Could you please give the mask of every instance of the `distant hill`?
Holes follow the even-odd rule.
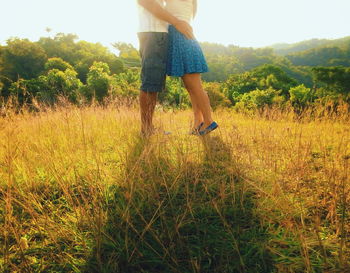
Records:
[[[278,55],[282,55],[283,56],[303,51],[309,50],[314,48],[323,47],[330,47],[334,46],[341,47],[346,44],[350,43],[350,36],[345,37],[337,39],[312,39],[295,43],[291,44],[286,43],[282,43],[274,44],[270,46],[267,47],[272,48],[273,48],[275,53]]]

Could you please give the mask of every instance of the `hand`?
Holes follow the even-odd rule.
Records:
[[[174,25],[175,28],[180,32],[188,39],[195,39],[192,28],[187,22],[182,20],[178,20]]]

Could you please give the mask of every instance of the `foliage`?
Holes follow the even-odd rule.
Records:
[[[314,48],[309,50],[287,55],[287,57],[294,65],[311,66],[334,66],[339,65],[350,66],[350,62],[348,58],[350,52],[350,48],[344,47],[346,48],[335,46],[327,46],[323,47]]]
[[[324,84],[326,88],[330,91],[332,90],[337,93],[344,95],[345,98],[348,99],[350,98],[350,68],[340,67],[316,67],[312,69],[312,71],[316,82]]]
[[[280,67],[273,65],[263,65],[247,72],[240,74],[235,74],[230,77],[223,85],[223,90],[226,95],[231,101],[233,105],[239,101],[240,101],[242,96],[247,93],[257,89],[262,90],[270,89],[281,90],[281,94],[287,99],[289,95],[288,92],[290,88],[297,85],[296,81],[288,76]]]
[[[284,43],[272,45],[269,47],[273,48],[276,53],[277,54],[281,55],[285,55],[303,51],[310,50],[310,49],[318,47],[327,45],[330,41],[331,40],[323,39],[312,39],[300,42],[291,44],[282,44]]]
[[[315,95],[310,88],[308,88],[303,85],[298,85],[300,86],[293,87],[289,90],[290,96],[290,101],[294,107],[300,109],[300,108],[304,108],[312,103],[315,99]]]
[[[342,100],[349,101],[349,65],[350,51],[349,36],[342,39],[331,41],[323,41],[313,40],[291,46],[291,54],[284,56],[277,55],[273,48],[245,48],[232,45],[226,46],[213,43],[201,43],[210,71],[202,75],[204,83],[212,102],[212,107],[235,105],[240,102],[240,105],[249,105],[259,92],[272,89],[281,92],[274,98],[280,101],[280,105],[289,100],[294,106],[303,106],[306,100],[310,103],[330,100],[335,101]],[[2,97],[7,100],[10,94],[16,95],[20,103],[30,102],[33,97],[47,101],[54,102],[57,95],[68,95],[71,101],[76,101],[78,95],[85,97],[90,101],[94,96],[100,102],[107,96],[136,98],[139,93],[140,80],[139,75],[140,57],[138,51],[133,45],[121,42],[112,44],[119,52],[118,57],[99,43],[91,43],[84,41],[79,41],[77,35],[59,33],[53,37],[43,37],[37,42],[32,42],[26,39],[9,39],[6,45],[0,47],[0,89]],[[159,94],[160,103],[172,107],[185,108],[191,106],[190,97],[179,80],[168,78],[166,86],[167,91]],[[301,93],[305,95],[311,87],[313,99],[300,98]],[[251,95],[244,95],[252,91],[257,91]],[[303,88],[292,89],[303,84]],[[291,92],[296,95],[290,100]],[[286,49],[285,45],[280,45],[281,49]],[[245,102],[241,102],[243,95]],[[260,105],[255,102],[251,105]],[[313,67],[317,64],[323,66]]]
[[[10,93],[15,95],[19,100],[20,103],[28,102],[30,103],[34,97],[41,100],[52,104],[52,103],[56,102],[57,96],[60,95],[67,97],[70,100],[74,102],[76,101],[77,91],[83,85],[77,77],[77,72],[69,68],[64,71],[53,69],[49,70],[46,75],[42,75],[37,78],[32,79],[28,80],[20,79],[16,82],[12,83],[9,89]]]
[[[130,69],[123,73],[117,74],[116,74],[111,77],[111,95],[120,97],[129,98],[127,97],[135,98],[139,95],[140,79],[140,74],[139,70],[132,70]]]
[[[117,42],[119,43],[114,43],[111,45],[119,51],[119,58],[121,58],[123,60],[124,64],[130,67],[140,67],[141,65],[141,61],[140,57],[139,52],[132,44],[122,43],[124,42]]]
[[[205,73],[204,73],[202,77],[204,81],[212,82],[219,81],[217,82],[222,82],[226,80],[231,74],[240,72],[241,71],[238,59],[236,57],[232,56],[218,56],[216,55],[212,56],[208,55],[206,56],[208,65],[209,72]]]
[[[47,81],[45,76],[40,76],[40,77],[28,80],[20,79],[17,81],[12,83],[9,88],[9,93],[17,98],[19,103],[22,104],[27,103],[31,103],[33,98],[39,95],[40,93],[47,92],[48,88]]]
[[[267,106],[271,106],[274,104],[280,104],[284,102],[284,97],[280,96],[281,91],[274,90],[271,86],[267,89],[263,90],[257,89],[250,92],[244,94],[240,98],[238,102],[235,106],[235,110],[236,109],[244,111],[245,109],[249,111],[250,110],[256,110],[261,109]]]
[[[89,92],[89,94],[85,94],[89,98],[95,97],[98,101],[102,101],[103,97],[105,97],[107,94],[110,87],[110,70],[108,64],[101,62],[94,62],[92,66],[90,67],[89,72],[87,75],[87,85]]]
[[[268,48],[263,49],[243,48],[231,45],[227,47],[219,44],[207,43],[201,43],[201,46],[206,56],[209,68],[209,72],[203,75],[203,79],[206,81],[224,81],[228,79],[229,75],[236,73],[241,73],[252,69],[263,64],[269,63],[271,64],[276,57],[273,53],[273,50]]]
[[[122,61],[105,47],[98,43],[92,43],[85,41],[75,41],[79,38],[76,35],[59,33],[54,38],[44,37],[40,39],[38,43],[44,48],[47,53],[48,57],[58,57],[72,65],[77,72],[80,80],[84,83],[86,82],[89,69],[95,61],[107,63],[113,75],[124,71],[124,69]]]
[[[257,88],[257,80],[253,78],[253,75],[248,72],[244,72],[246,73],[232,75],[224,84],[223,82],[223,90],[227,98],[228,97],[234,106],[238,101],[239,101],[241,96],[245,93],[247,93]]]
[[[47,87],[48,85],[48,91],[42,91],[39,93],[41,98],[44,98],[44,100],[53,101],[56,99],[57,95],[62,95],[72,100],[76,100],[76,92],[82,84],[80,80],[77,77],[77,72],[68,68],[64,72],[57,69],[53,69],[49,71],[46,77]]]
[[[164,91],[159,93],[158,96],[160,102],[166,106],[169,106],[181,108],[186,108],[191,105],[190,104],[190,97],[187,91],[184,87],[182,82],[180,78],[176,77],[168,77],[166,81],[166,86]]]
[[[264,89],[272,87],[272,88],[277,90],[281,90],[281,94],[285,96],[286,97],[288,97],[288,90],[292,87],[297,85],[297,81],[287,75],[279,66],[273,65],[263,65],[261,66],[256,68],[252,70],[253,78],[255,78],[259,80],[258,87]]]
[[[67,69],[74,70],[74,68],[68,63],[64,61],[60,58],[55,57],[53,58],[49,58],[47,62],[45,64],[45,70],[48,71],[53,69],[57,69],[61,71],[65,71]]]
[[[27,39],[21,39],[15,38],[7,41],[7,46],[3,48],[2,57],[3,66],[4,72],[3,70],[4,75],[13,81],[15,81],[20,78],[29,79],[37,77],[44,69],[44,65],[47,59],[46,53],[41,46],[35,43],[31,42]]]
[[[230,100],[226,98],[225,94],[221,91],[221,86],[219,83],[209,82],[204,82],[203,85],[204,90],[206,91],[209,97],[211,106],[213,110],[214,110],[220,107],[227,107],[231,106],[231,104]]]

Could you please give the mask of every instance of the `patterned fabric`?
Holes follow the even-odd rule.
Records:
[[[208,72],[208,67],[204,56],[199,44],[196,40],[191,40],[187,39],[184,35],[177,31],[174,26],[170,25],[168,30],[169,36],[168,60],[167,63],[167,75],[172,76],[180,77],[185,74],[196,73],[203,73]]]

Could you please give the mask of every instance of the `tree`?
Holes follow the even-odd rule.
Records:
[[[244,72],[246,73],[239,74],[235,74],[229,77],[229,79],[224,83],[223,84],[223,91],[226,96],[231,102],[234,105],[239,101],[242,95],[256,89],[258,86],[258,79],[254,78],[252,74],[249,72]]]
[[[335,93],[339,94],[346,100],[350,100],[350,68],[342,67],[316,67],[312,69],[312,71],[314,76],[315,82],[324,87],[330,94]]]
[[[221,90],[220,84],[219,83],[211,82],[204,82],[203,85],[204,89],[207,93],[209,97],[211,105],[211,106],[214,110],[218,108],[219,107],[228,107],[232,105],[229,99],[227,99],[225,95]]]
[[[252,110],[258,110],[263,108],[266,106],[270,107],[271,106],[275,104],[280,104],[284,102],[284,97],[280,95],[281,91],[278,91],[270,87],[268,89],[264,90],[257,89],[250,92],[246,93],[241,97],[240,101],[236,104],[235,108],[238,109],[245,110],[243,109]]]
[[[52,70],[53,69],[57,69],[61,71],[65,71],[67,69],[74,70],[74,68],[68,63],[62,60],[61,58],[53,57],[54,58],[49,58],[47,62],[45,64],[45,70],[48,71]]]
[[[44,69],[44,65],[47,59],[45,51],[38,44],[31,42],[27,39],[22,39],[15,38],[7,41],[7,45],[4,49],[2,55],[3,58],[4,74],[12,80],[14,81],[18,79],[18,78],[29,79],[37,77]]]
[[[290,96],[288,92],[290,88],[297,85],[297,81],[289,76],[278,66],[269,64],[265,64],[256,68],[251,71],[253,78],[260,79],[258,88],[263,89],[272,88],[276,90],[281,90],[281,94],[287,97]]]
[[[47,54],[48,58],[58,57],[67,62],[71,64],[75,64],[79,60],[79,56],[77,55],[76,46],[76,41],[78,38],[78,36],[74,34],[70,34],[58,33],[53,38],[49,37],[43,37],[39,39],[38,44],[44,49]]]
[[[124,71],[123,61],[114,54],[110,52],[108,48],[98,43],[92,43],[84,41],[75,41],[79,38],[74,34],[67,34],[59,33],[53,38],[46,37],[40,39],[38,43],[44,48],[49,58],[58,57],[72,65],[77,72],[80,80],[84,83],[86,83],[88,71],[95,61],[107,63],[112,74],[117,74]]]
[[[190,106],[190,100],[188,92],[186,90],[183,85],[181,80],[179,78],[175,77],[168,77],[166,83],[166,91],[162,92],[160,92],[158,96],[159,100],[163,105],[167,105],[180,108],[185,108]]]
[[[87,75],[87,85],[89,89],[88,91],[89,91],[88,97],[96,97],[97,100],[100,101],[106,96],[110,87],[110,70],[108,64],[101,62],[94,62],[92,66],[91,66]]]
[[[344,48],[337,46],[329,46],[327,45],[322,47],[313,48],[309,50],[296,53],[285,56],[295,65],[300,66],[331,66],[335,63],[343,63],[350,66],[350,62],[346,58],[346,51]]]
[[[140,75],[139,70],[134,70],[130,69],[126,71],[126,72],[118,74],[114,74],[111,78],[110,86],[111,88],[111,94],[115,96],[126,97],[136,98],[139,94],[140,80]]]
[[[9,94],[9,88],[12,82],[15,82],[20,79],[30,79],[35,78],[41,74],[44,70],[44,65],[47,59],[46,53],[38,44],[31,42],[27,39],[21,39],[16,38],[7,40],[7,46],[2,47],[1,54],[1,61],[0,61],[2,69],[1,78],[3,85],[4,92],[2,93],[6,98]]]
[[[131,44],[120,42],[116,43],[114,43],[111,45],[119,51],[119,56],[122,60],[123,58],[124,63],[130,67],[139,67],[141,66],[141,62],[139,52],[136,48],[134,48],[132,44]]]
[[[251,71],[240,74],[235,74],[230,77],[223,85],[223,90],[225,94],[231,101],[233,105],[239,101],[244,94],[252,91],[257,89],[262,90],[266,90],[270,88],[281,91],[281,95],[283,95],[287,100],[289,96],[288,90],[292,87],[297,85],[297,81],[288,76],[281,68],[275,65],[266,64],[253,69]]]
[[[46,76],[42,76],[38,79],[45,83],[46,89],[42,89],[37,93],[40,99],[51,103],[55,102],[58,95],[62,95],[66,97],[70,100],[74,102],[76,101],[77,91],[82,84],[80,80],[77,77],[77,72],[69,68],[64,71],[61,71],[57,69],[53,69],[48,72]]]
[[[47,91],[49,90],[49,86],[47,84],[46,76],[39,76],[38,78],[28,79],[30,80],[21,79],[17,80],[17,81],[12,83],[9,88],[9,94],[15,96],[21,105],[25,103],[31,103],[33,98],[39,98],[40,96],[40,92]]]
[[[290,100],[292,104],[292,106],[296,109],[302,109],[314,101],[315,97],[315,96],[311,90],[312,89],[305,87],[303,84],[292,88],[289,90],[290,96]]]
[[[4,85],[3,81],[5,80],[5,77],[3,73],[4,68],[3,61],[4,61],[3,58],[4,47],[0,45],[0,95],[4,95],[2,93],[3,87],[4,89]]]

